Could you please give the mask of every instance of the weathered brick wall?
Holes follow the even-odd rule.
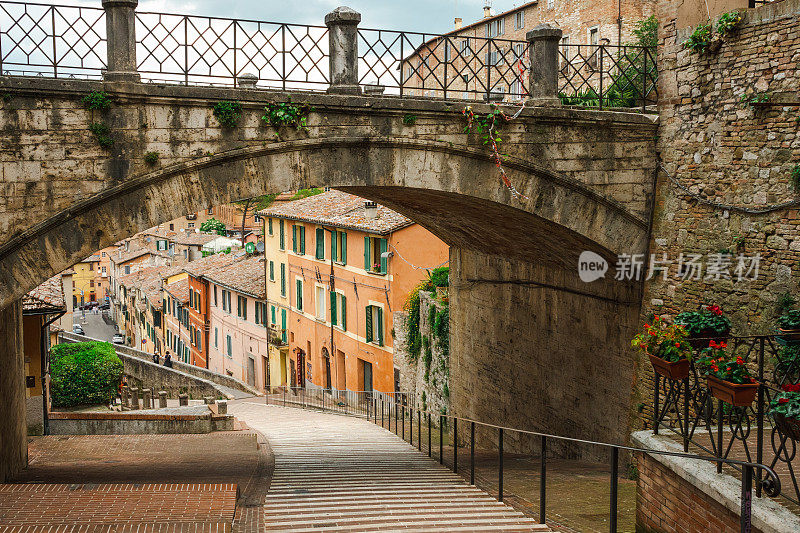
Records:
[[[639,453],[637,457],[638,468],[637,491],[637,510],[636,529],[637,533],[736,533],[740,531],[739,515],[737,515],[648,455]],[[753,533],[761,531],[753,527]]]
[[[798,196],[791,182],[791,171],[800,161],[800,107],[780,104],[800,102],[800,0],[786,0],[746,11],[742,27],[727,41],[716,55],[698,55],[681,47],[693,28],[676,29],[676,3],[666,0],[659,3],[660,35],[659,63],[660,125],[658,148],[666,172],[706,201],[751,208],[795,200]],[[796,207],[755,214],[705,205],[679,191],[663,172],[659,174],[651,251],[659,255],[665,252],[673,262],[666,280],[656,277],[645,286],[644,311],[668,316],[706,304],[719,304],[732,318],[734,335],[772,333],[780,296],[797,292],[797,271],[800,266],[800,213]],[[678,274],[677,261],[680,253],[713,254],[724,252],[762,255],[758,280],[682,280]],[[650,416],[651,369],[645,362],[638,390],[645,415]],[[740,103],[743,94],[749,95],[769,92],[771,104],[753,109]]]

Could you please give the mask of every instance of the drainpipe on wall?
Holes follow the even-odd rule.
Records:
[[[43,435],[49,435],[48,399],[49,396],[46,385],[46,378],[49,373],[46,366],[48,361],[47,355],[48,351],[47,345],[49,341],[49,326],[67,313],[65,311],[57,314],[51,319],[47,321],[42,325],[40,339],[40,366],[43,408]]]

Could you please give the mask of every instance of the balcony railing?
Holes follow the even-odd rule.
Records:
[[[759,385],[757,397],[751,406],[737,407],[713,398],[707,386],[706,379],[692,361],[688,378],[681,380],[673,380],[656,373],[654,377],[653,414],[653,432],[657,434],[663,430],[673,434],[684,443],[684,450],[695,449],[718,457],[717,470],[721,473],[726,458],[737,457],[766,464],[775,470],[783,481],[783,498],[795,505],[800,505],[800,489],[796,472],[800,465],[800,458],[795,455],[795,447],[798,443],[784,424],[778,423],[770,413],[770,403],[781,390],[782,385],[800,383],[800,354],[800,346],[796,347],[776,336],[749,336],[728,338],[728,351],[742,357]],[[700,349],[695,349],[695,360],[699,354]],[[757,495],[761,496],[761,489],[757,486]]]
[[[656,66],[654,50],[631,46],[558,44],[558,36],[547,35],[523,41],[452,34],[441,35],[355,27],[345,40],[333,45],[334,36],[327,26],[302,25],[250,20],[135,11],[130,5],[108,5],[105,9],[6,1],[0,3],[0,73],[7,75],[110,79],[189,85],[193,84],[342,92],[363,89],[363,93],[483,101],[523,101],[536,95],[531,84],[534,44],[544,38],[540,47],[561,66],[553,71],[542,70],[547,91],[556,84],[558,93],[545,95],[555,102],[592,107],[643,107],[656,101]],[[131,42],[123,33],[106,27],[122,20],[136,29]],[[112,17],[106,16],[109,9],[120,10]],[[351,22],[343,21],[340,28],[353,27]]]

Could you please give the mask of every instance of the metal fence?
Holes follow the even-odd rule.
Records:
[[[725,459],[734,456],[769,465],[783,478],[786,489],[781,495],[790,502],[800,505],[800,488],[795,470],[800,467],[800,460],[795,453],[800,435],[782,420],[777,420],[770,413],[770,403],[781,390],[782,385],[800,383],[800,347],[777,336],[748,336],[728,338],[728,349],[743,358],[759,385],[756,399],[752,405],[737,407],[714,398],[711,394],[705,377],[695,365],[694,360],[710,339],[695,341],[694,357],[690,364],[688,378],[675,380],[655,372],[654,379],[653,414],[653,431],[657,434],[663,428],[673,432],[684,442],[684,451],[693,446],[720,459],[717,463],[720,473]],[[762,494],[759,486],[756,495]]]
[[[566,444],[605,450],[609,458],[609,476],[608,529],[613,533],[618,530],[618,494],[620,452],[637,452],[704,461],[718,461],[742,471],[742,497],[741,532],[750,532],[750,506],[753,484],[758,480],[757,490],[776,497],[781,491],[780,480],[771,467],[754,462],[696,454],[649,450],[572,438],[488,424],[469,419],[417,408],[412,398],[400,392],[385,393],[345,391],[317,388],[312,389],[286,388],[265,398],[268,404],[319,410],[361,417],[392,432],[422,452],[465,477],[472,485],[476,484],[476,433],[481,433],[484,443],[489,439],[496,454],[494,474],[497,500],[504,501],[505,462],[514,456],[504,449],[507,442],[520,442],[524,440],[535,444],[538,452],[538,521],[545,524],[548,516],[548,488],[547,475],[549,462],[548,451],[553,445]]]
[[[237,86],[245,74],[259,87],[292,90],[325,90],[331,84],[329,31],[327,27],[238,19],[182,15],[152,12],[135,12],[136,67],[144,82]],[[366,93],[465,100],[515,102],[528,98],[530,42],[462,35],[443,35],[362,28],[357,29],[358,81]],[[107,63],[106,15],[104,9],[5,1],[0,2],[0,72],[5,75],[101,78]],[[657,73],[654,50],[631,46],[561,44],[559,48],[560,73],[559,90],[562,103],[596,108],[644,106],[655,102]]]

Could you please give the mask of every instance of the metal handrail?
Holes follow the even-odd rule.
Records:
[[[422,452],[422,420],[426,418],[428,434],[427,456],[432,457],[431,435],[434,427],[432,420],[439,418],[439,463],[444,465],[444,426],[452,420],[453,472],[458,473],[458,425],[469,424],[470,444],[470,484],[475,483],[475,427],[482,427],[497,432],[498,456],[498,500],[503,502],[504,460],[504,435],[511,432],[539,438],[541,447],[539,517],[540,523],[546,523],[546,513],[547,487],[546,482],[548,441],[555,440],[585,445],[602,447],[610,450],[611,488],[609,515],[609,530],[613,533],[617,531],[618,469],[619,452],[622,451],[720,463],[740,467],[743,473],[742,480],[740,526],[742,532],[750,532],[753,479],[758,471],[759,487],[772,498],[781,493],[781,480],[771,467],[761,463],[683,452],[650,449],[570,437],[482,422],[469,418],[443,414],[421,409],[376,397],[374,391],[347,391],[352,394],[368,397],[361,405],[361,410],[356,409],[344,410],[344,414],[364,417],[374,423],[388,429],[406,441],[406,420],[409,420],[409,442],[414,445],[414,413],[417,419],[417,447]],[[301,391],[303,399],[300,403],[301,407],[343,412],[325,405],[324,396],[321,404],[311,404],[306,396],[307,389],[296,387],[284,388],[283,399],[286,406],[286,390]],[[330,389],[313,389],[313,392],[325,392]],[[270,404],[270,398],[267,394],[266,402]],[[399,394],[398,390],[390,394]],[[392,418],[395,426],[392,430]]]

